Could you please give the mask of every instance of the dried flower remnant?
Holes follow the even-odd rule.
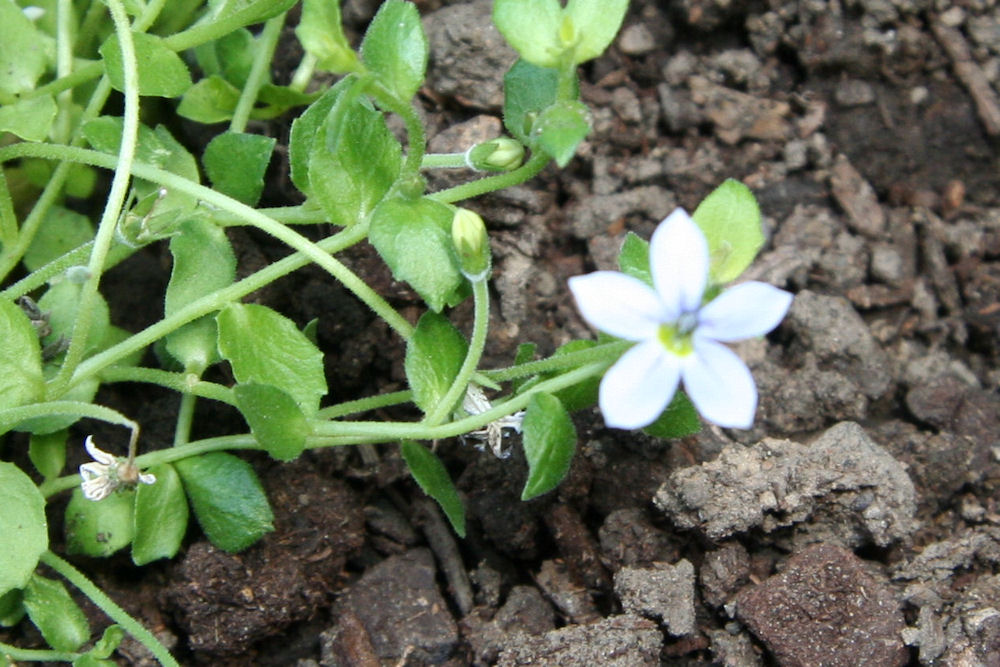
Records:
[[[119,458],[98,448],[93,442],[92,436],[87,436],[85,443],[86,450],[95,461],[83,464],[78,468],[82,479],[81,488],[84,495],[87,499],[94,501],[102,500],[119,488],[128,485],[134,485],[138,483],[151,484],[155,483],[156,477],[152,474],[140,472],[133,462],[123,458]]]
[[[524,411],[518,411],[487,424],[481,429],[468,433],[467,435],[486,443],[497,458],[504,459],[510,457],[510,449],[504,447],[505,434],[503,429],[511,429],[520,434],[524,417]],[[470,383],[467,388],[462,404],[462,409],[470,415],[481,414],[491,409],[492,405],[478,385]]]

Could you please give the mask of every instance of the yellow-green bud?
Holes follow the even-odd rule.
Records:
[[[481,217],[473,211],[462,208],[458,208],[453,218],[452,227],[452,239],[460,262],[463,275],[472,282],[478,282],[484,280],[488,277],[491,266],[491,254],[488,237],[484,223]]]
[[[564,13],[558,31],[558,39],[563,49],[568,49],[576,45],[580,38],[573,20],[569,13]]]
[[[500,171],[510,171],[521,166],[524,155],[524,147],[520,142],[508,137],[500,137],[472,147],[466,154],[466,162],[472,168],[477,170]]]

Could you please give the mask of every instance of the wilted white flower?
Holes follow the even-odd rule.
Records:
[[[468,435],[475,438],[486,442],[496,457],[503,459],[510,457],[510,450],[504,447],[504,429],[509,428],[520,434],[524,417],[524,411],[519,411],[486,424],[484,428],[469,433]],[[485,395],[481,387],[473,383],[469,383],[462,405],[463,410],[471,415],[481,414],[491,409],[492,405]]]
[[[757,406],[757,391],[751,372],[735,353],[722,344],[762,335],[779,325],[792,302],[792,295],[768,284],[752,281],[736,285],[703,304],[709,271],[709,252],[704,233],[683,209],[678,208],[659,225],[650,241],[650,269],[654,287],[621,273],[606,270],[569,279],[569,285],[583,317],[595,328],[620,338],[637,342],[606,373],[600,385],[599,403],[607,425],[634,430],[651,424],[669,404],[681,382],[697,410],[706,419],[723,427],[750,428]]]
[[[118,458],[109,453],[99,449],[93,442],[92,436],[88,436],[85,440],[85,448],[95,462],[82,464],[79,468],[79,472],[82,479],[81,489],[86,498],[93,501],[98,501],[108,496],[121,486],[139,483],[148,484],[154,484],[156,480],[153,474],[139,472],[135,465],[124,459]]]

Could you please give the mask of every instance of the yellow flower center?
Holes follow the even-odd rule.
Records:
[[[688,312],[680,315],[676,322],[669,324],[661,324],[658,333],[658,338],[667,350],[678,356],[687,356],[693,353],[692,335],[698,324],[696,312]]]

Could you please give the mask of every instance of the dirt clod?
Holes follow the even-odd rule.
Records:
[[[802,667],[821,664],[833,667],[850,667],[866,664],[900,667],[907,662],[908,653],[900,637],[905,621],[887,581],[875,577],[852,552],[832,545],[817,544],[790,558],[783,572],[737,595],[737,616],[772,652],[783,667]]]

